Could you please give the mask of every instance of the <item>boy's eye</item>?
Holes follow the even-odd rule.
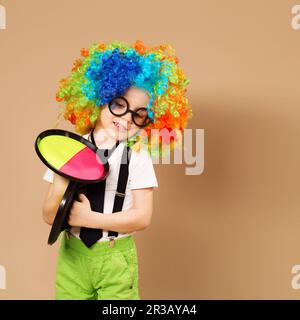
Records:
[[[112,108],[124,109],[126,107],[124,105],[117,102],[116,102],[112,104]]]
[[[119,103],[116,103],[116,106],[120,108],[125,108],[125,106]]]

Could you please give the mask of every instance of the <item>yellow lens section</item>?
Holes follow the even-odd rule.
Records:
[[[40,140],[38,144],[38,148],[40,152],[47,162],[51,164],[55,168],[59,170],[62,166],[81,150],[86,147],[83,143],[69,137],[58,135],[50,135]]]

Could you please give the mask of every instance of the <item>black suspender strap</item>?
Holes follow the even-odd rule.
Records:
[[[120,168],[117,187],[115,198],[114,200],[113,213],[115,212],[122,211],[124,201],[125,197],[125,193],[128,179],[129,169],[129,164],[131,156],[131,151],[130,147],[126,146],[128,147],[124,147]],[[118,232],[113,231],[109,231],[108,233],[108,237],[116,237],[118,236]]]

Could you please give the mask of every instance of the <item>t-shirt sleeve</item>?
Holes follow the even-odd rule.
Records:
[[[54,172],[48,168],[47,169],[43,176],[43,180],[44,180],[50,183],[53,183],[54,176]]]
[[[140,150],[140,152],[135,152],[134,157],[132,164],[130,175],[130,189],[137,189],[153,187],[156,188],[158,187],[156,176],[153,165],[152,158],[146,150]]]

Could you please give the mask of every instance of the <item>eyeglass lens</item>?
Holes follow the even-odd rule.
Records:
[[[125,115],[129,110],[129,107],[125,100],[121,98],[115,98],[110,102],[109,106],[110,110],[114,115],[119,116]],[[148,117],[147,109],[145,108],[140,108],[136,110],[132,113],[134,123],[139,126],[142,126],[148,123],[150,119]]]

